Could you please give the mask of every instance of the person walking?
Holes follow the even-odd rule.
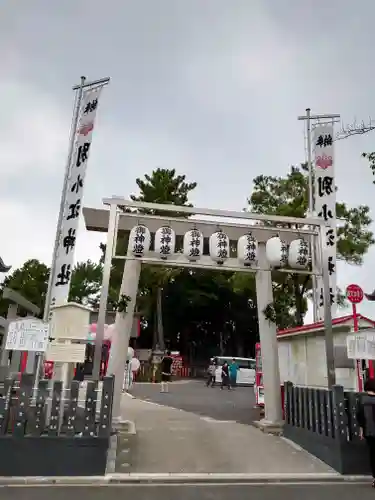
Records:
[[[162,359],[160,368],[161,370],[161,393],[169,392],[169,384],[171,381],[172,371],[173,359],[171,356],[171,352],[167,351],[166,355]]]
[[[229,366],[229,370],[230,384],[232,388],[235,388],[237,383],[237,374],[239,370],[239,366],[236,362],[235,358],[233,358]]]
[[[229,370],[229,366],[227,362],[225,361],[222,367],[221,378],[222,378],[221,389],[222,391],[226,385],[227,386],[229,391],[231,389],[230,382]]]
[[[208,376],[206,384],[207,387],[211,386],[212,387],[214,386],[216,377],[216,365],[213,357],[212,359],[211,357],[210,362],[207,372],[208,374]]]
[[[364,387],[365,393],[360,396],[357,408],[357,419],[360,429],[360,439],[365,439],[368,447],[370,467],[373,479],[372,483],[372,487],[375,488],[375,379],[367,379]]]

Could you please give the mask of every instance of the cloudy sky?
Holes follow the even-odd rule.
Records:
[[[72,85],[79,83],[80,74],[92,79],[111,76],[111,84],[105,90],[101,101],[88,169],[84,205],[101,207],[101,197],[115,194],[127,196],[136,190],[135,179],[158,166],[176,169],[198,183],[193,202],[198,206],[242,210],[251,191],[252,179],[259,174],[284,175],[289,166],[305,160],[303,124],[296,119],[309,106],[314,113],[340,113],[345,123],[375,115],[373,52],[373,23],[375,8],[374,0],[361,0],[354,5],[352,0],[150,0],[66,0],[62,2],[47,0],[2,0],[0,19],[0,164],[1,174],[0,191],[1,257],[15,268],[31,257],[50,262],[67,149],[73,98]],[[360,156],[361,152],[375,150],[375,132],[365,137],[355,137],[336,144],[338,198],[352,205],[367,204],[375,211],[375,189],[368,166]],[[360,269],[341,265],[338,280],[342,287],[354,280],[368,291],[375,287],[375,247]],[[89,235],[82,228],[77,249],[77,259],[97,258],[100,235]],[[362,303],[360,311],[375,318],[375,305]]]

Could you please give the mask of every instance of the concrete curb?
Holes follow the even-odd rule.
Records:
[[[219,473],[196,474],[192,473],[170,474],[143,474],[131,473],[129,474],[109,474],[105,476],[35,477],[0,477],[0,486],[49,486],[54,485],[61,486],[65,485],[86,486],[92,486],[118,484],[130,485],[149,484],[182,484],[186,485],[193,484],[248,484],[299,483],[320,484],[367,483],[372,479],[368,476],[342,476],[337,473],[317,474],[313,473],[299,474],[231,474]]]
[[[130,446],[131,440],[136,434],[136,429],[135,422],[128,420],[124,420],[119,422],[116,422],[115,426],[116,432],[111,436],[109,448],[107,452],[107,456],[106,471],[105,469],[106,476],[102,476],[105,478],[109,475],[115,473],[118,456],[119,453],[128,457],[128,461],[124,459],[123,466],[130,466],[131,455],[130,450]],[[118,450],[119,444],[124,443],[128,443],[128,446],[122,447],[122,449]]]

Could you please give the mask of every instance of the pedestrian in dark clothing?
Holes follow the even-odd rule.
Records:
[[[372,487],[375,488],[375,380],[373,379],[366,380],[364,389],[365,393],[360,396],[357,409],[357,419],[360,429],[360,439],[365,439],[368,447],[369,452],[370,466],[373,479],[372,483]]]
[[[171,356],[171,352],[167,350],[166,356],[164,356],[161,362],[161,393],[168,392],[168,387],[171,380],[172,372],[173,359]]]
[[[221,377],[222,377],[221,389],[224,389],[225,386],[227,386],[229,391],[231,389],[230,382],[229,370],[229,366],[227,362],[224,362],[223,366],[222,367]]]

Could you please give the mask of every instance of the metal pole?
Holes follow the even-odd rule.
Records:
[[[363,382],[362,371],[361,360],[356,359],[355,364],[356,362],[357,378],[358,388],[358,392],[362,392],[363,390]],[[353,329],[355,333],[357,333],[359,329],[358,324],[358,317],[357,312],[356,303],[352,303],[353,326]]]
[[[71,164],[75,143],[75,138],[79,117],[80,106],[82,101],[83,89],[85,83],[86,77],[82,76],[81,79],[81,84],[78,90],[73,117],[71,128],[67,163],[66,164],[63,186],[61,196],[59,213],[52,257],[52,261],[49,279],[43,318],[45,322],[48,322],[49,318],[51,296],[52,292],[57,256],[61,233],[61,228],[63,220],[65,208],[67,191],[67,187],[70,175]]]
[[[326,253],[324,241],[327,229],[324,225],[320,227],[321,251],[322,277],[323,281],[324,316],[325,342],[326,358],[327,374],[328,388],[331,389],[336,383],[335,363],[334,356],[334,347],[332,323],[331,296],[329,278],[328,259]]]
[[[313,183],[312,155],[311,138],[311,109],[307,107],[306,111],[307,129],[307,161],[308,167],[309,193],[308,204],[309,216],[312,217],[314,210]],[[319,294],[317,288],[317,281],[316,276],[314,273],[312,276],[312,288],[313,310],[313,320],[315,324],[319,320],[318,307],[318,298]],[[310,242],[310,246],[311,256],[312,262],[315,262],[315,249],[314,238],[311,238]]]
[[[107,77],[96,80],[87,82],[82,85],[82,83],[79,85],[75,85],[73,88],[74,91],[82,88],[84,89],[90,87],[99,86],[103,86],[109,83],[110,79],[110,77]]]
[[[66,201],[67,189],[70,173],[72,157],[74,152],[75,141],[75,137],[79,118],[79,114],[86,77],[81,76],[81,82],[76,96],[70,134],[68,157],[65,170],[63,185],[61,196],[59,212],[52,258],[52,259],[44,309],[43,319],[44,323],[49,321],[50,307],[51,297],[59,244],[61,235],[61,230],[64,214]],[[39,353],[37,361],[36,373],[34,385],[34,393],[37,389],[42,363],[43,355]]]
[[[117,224],[117,204],[111,204],[110,209],[108,230],[105,257],[104,261],[102,282],[100,299],[96,333],[94,359],[92,376],[94,380],[99,380],[100,374],[101,359],[102,353],[102,348],[104,337],[104,328],[106,315],[108,295],[113,252],[114,242]]]

